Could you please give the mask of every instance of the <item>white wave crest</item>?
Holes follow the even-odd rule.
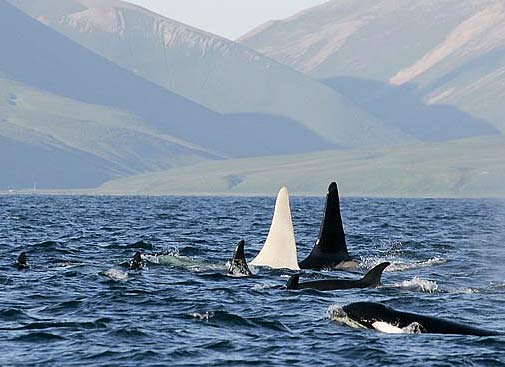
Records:
[[[254,291],[263,291],[271,289],[278,287],[278,284],[277,284],[270,282],[266,282],[268,283],[258,284],[254,285],[251,289]]]
[[[128,279],[128,273],[121,270],[112,268],[102,273],[101,274],[113,280],[119,281]]]
[[[359,267],[368,270],[381,263],[387,261],[392,264],[386,268],[384,272],[397,272],[418,269],[432,266],[445,263],[447,260],[436,257],[423,261],[419,262],[410,261],[401,259],[393,258],[372,257],[370,258],[365,258],[360,261]]]
[[[197,313],[190,313],[189,316],[200,321],[208,321],[215,316],[214,312],[210,311],[211,312]]]
[[[420,278],[416,276],[410,280],[406,280],[400,283],[396,283],[393,287],[403,288],[411,290],[424,292],[429,293],[434,293],[440,291],[438,284],[434,281],[426,280]]]

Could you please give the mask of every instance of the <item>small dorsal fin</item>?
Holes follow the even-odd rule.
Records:
[[[317,268],[332,267],[343,261],[347,261],[351,260],[348,253],[343,225],[341,215],[338,188],[336,182],[332,182],[328,189],[327,197],[324,214],[322,221],[318,238],[311,253],[305,260],[300,263],[300,268]]]
[[[295,290],[299,288],[299,274],[295,274],[289,278],[287,282],[286,287],[289,290]]]
[[[389,262],[385,262],[376,266],[369,271],[361,280],[361,282],[367,285],[367,287],[373,288],[379,286],[381,281],[381,277],[383,272],[390,264]]]
[[[241,240],[237,245],[232,260],[230,261],[230,265],[228,271],[229,274],[237,276],[249,276],[253,275],[248,266],[246,261],[244,248],[245,244],[245,240]]]
[[[130,260],[129,265],[129,270],[142,270],[143,266],[142,259],[142,255],[140,252],[136,252],[132,259]]]
[[[282,268],[294,270],[299,270],[294,230],[292,222],[289,200],[289,192],[285,186],[279,192],[276,201],[274,213],[271,226],[265,243],[261,251],[251,263],[251,265],[258,266],[266,266],[279,269]]]
[[[18,269],[18,270],[22,270],[28,268],[26,252],[21,252],[17,259],[16,265]]]

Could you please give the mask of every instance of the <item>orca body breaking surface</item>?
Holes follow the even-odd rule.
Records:
[[[382,274],[385,268],[390,265],[389,261],[376,266],[367,273],[362,279],[356,280],[329,279],[299,283],[299,275],[294,275],[288,280],[286,288],[290,290],[309,289],[313,289],[325,291],[360,288],[374,288],[379,286]]]
[[[233,258],[230,262],[229,268],[227,273],[234,276],[240,276],[245,277],[253,275],[248,266],[247,262],[245,258],[244,246],[245,244],[244,240],[241,240],[236,247]]]
[[[142,259],[142,255],[140,252],[136,252],[132,259],[129,261],[128,266],[129,270],[141,270],[145,267],[144,266]]]
[[[17,259],[16,264],[16,266],[18,270],[23,270],[28,268],[26,252],[21,252]]]
[[[261,251],[250,264],[256,266],[264,266],[276,269],[284,269],[299,270],[294,230],[292,222],[288,191],[286,187],[282,187],[277,196],[274,213],[271,226],[267,238]]]
[[[343,310],[348,318],[366,328],[389,332],[397,332],[412,328],[419,333],[454,334],[464,335],[487,336],[500,335],[497,332],[481,329],[456,322],[434,317],[399,311],[393,309],[380,303],[362,302],[357,302],[343,307]]]
[[[318,238],[309,256],[299,264],[300,268],[305,269],[314,269],[318,270],[334,268],[340,265],[345,268],[350,266],[345,266],[345,263],[353,263],[352,259],[349,255],[347,248],[344,230],[340,210],[340,206],[338,188],[336,182],[332,182],[329,186],[324,214],[322,221]]]

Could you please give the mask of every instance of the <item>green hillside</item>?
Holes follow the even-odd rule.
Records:
[[[68,187],[70,167],[62,166],[67,155],[77,155],[72,161],[73,169],[77,169],[83,161],[92,160],[90,177],[82,181],[82,186],[72,180],[74,187],[85,187],[91,185],[97,185],[106,180],[116,177],[151,171],[166,169],[215,157],[201,149],[170,137],[157,134],[146,128],[141,120],[132,115],[104,107],[82,103],[23,85],[0,76],[0,136],[24,148],[4,152],[12,162],[18,162],[17,169],[21,171],[24,164],[44,160],[44,151],[51,151],[53,163],[48,165],[45,172],[33,174],[29,164],[17,180],[9,175],[1,175],[0,188],[22,188],[31,187],[34,181],[39,181],[39,187],[44,187],[43,182],[51,182],[50,187]],[[28,146],[44,148],[35,155]]]
[[[119,194],[180,194],[191,193],[214,194],[273,194],[283,185],[287,185],[292,193],[320,195],[324,193],[329,182],[337,179],[343,195],[370,196],[418,197],[505,197],[505,165],[502,160],[505,155],[505,138],[500,137],[464,140],[441,144],[425,144],[409,147],[362,151],[332,151],[293,156],[287,156],[256,158],[203,163],[188,167],[112,181],[103,185],[97,192]]]

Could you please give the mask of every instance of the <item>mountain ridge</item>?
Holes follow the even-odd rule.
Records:
[[[501,133],[505,132],[504,110],[501,101],[505,91],[505,3],[500,0],[446,0],[417,2],[386,0],[331,0],[326,3],[306,10],[292,17],[271,23],[252,31],[240,38],[240,42],[278,61],[318,79],[345,77],[367,79],[371,82],[379,81],[393,85],[416,85],[418,98],[428,105],[445,104],[452,106],[469,115],[493,124]]]
[[[397,130],[387,127],[374,117],[366,113],[346,98],[322,83],[315,81],[268,58],[247,47],[158,15],[141,8],[120,1],[106,2],[97,9],[78,10],[72,9],[61,14],[61,10],[55,6],[38,9],[28,6],[41,1],[9,0],[33,17],[44,21],[49,26],[92,51],[116,63],[125,69],[168,90],[223,114],[258,114],[258,122],[265,114],[291,119],[337,146],[350,147],[404,144],[417,140]],[[106,24],[96,25],[97,14],[106,14],[110,11],[115,14]],[[74,3],[92,5],[97,3],[73,0]],[[52,0],[55,5],[59,0]]]

